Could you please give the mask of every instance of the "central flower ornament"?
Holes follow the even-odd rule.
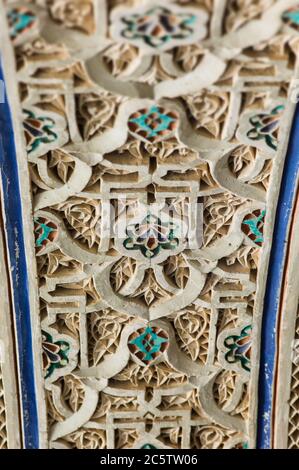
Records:
[[[167,332],[160,328],[148,326],[135,331],[129,338],[128,344],[130,352],[147,365],[151,363],[165,352],[168,347],[169,343],[169,338]]]
[[[280,120],[285,109],[283,105],[279,105],[274,108],[268,113],[260,113],[253,116],[248,120],[253,127],[247,132],[247,137],[252,140],[259,141],[264,140],[268,146],[274,150],[277,150],[278,140],[278,135]]]
[[[150,213],[139,223],[129,225],[126,230],[126,234],[128,238],[124,241],[124,247],[128,250],[139,250],[146,258],[150,259],[158,255],[161,249],[168,250],[172,250],[178,247],[179,243],[179,239],[176,237],[177,225],[170,221],[166,222],[162,222],[160,218]]]
[[[230,350],[226,353],[225,358],[229,363],[234,364],[240,362],[243,369],[250,372],[250,360],[251,350],[252,336],[251,338],[252,330],[252,326],[248,325],[242,329],[240,335],[232,335],[226,338],[224,342],[224,346]]]
[[[121,33],[127,39],[141,39],[147,44],[154,48],[158,47],[162,47],[173,39],[184,39],[188,37],[193,33],[193,29],[196,19],[195,15],[191,14],[173,14],[169,9],[161,7],[156,7],[147,11],[143,14],[135,14],[121,19],[126,26]]]
[[[151,142],[157,142],[171,137],[178,128],[179,118],[178,114],[174,111],[170,110],[165,110],[164,108],[155,105],[148,109],[142,109],[137,111],[130,116],[128,122],[128,126],[131,133],[137,137],[146,139]]]
[[[54,341],[53,337],[47,332],[43,330],[42,335],[42,353],[43,367],[45,378],[47,378],[51,376],[55,369],[64,367],[68,364],[69,360],[68,356],[70,349],[70,344],[65,341]]]
[[[48,144],[54,142],[58,136],[56,132],[54,131],[55,127],[55,123],[53,119],[49,117],[45,116],[36,116],[33,111],[24,109],[24,114],[25,118],[23,124],[27,148],[27,152],[30,153],[34,151],[43,143]]]
[[[164,51],[180,45],[189,44],[204,38],[207,32],[205,25],[207,19],[207,15],[204,11],[199,9],[195,10],[176,7],[172,5],[166,7],[157,5],[150,8],[139,8],[133,9],[130,11],[121,9],[120,12],[116,10],[112,16],[112,21],[111,33],[114,38],[120,40],[125,40],[135,45],[145,47],[153,52],[158,51]]]

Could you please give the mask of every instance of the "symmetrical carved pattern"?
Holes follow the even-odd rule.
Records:
[[[288,111],[289,84],[297,64],[299,40],[297,16],[280,1],[175,1],[59,0],[7,5],[8,21],[15,54],[21,104],[24,111],[24,139],[32,185],[32,197],[40,303],[44,373],[48,413],[49,446],[55,448],[240,448],[249,445],[250,403],[251,355],[260,332],[254,331],[256,291],[263,245],[273,166],[283,157],[285,134],[283,124],[291,119]]]

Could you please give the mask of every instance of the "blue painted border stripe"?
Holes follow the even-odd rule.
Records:
[[[23,419],[24,446],[28,449],[39,448],[38,418],[35,387],[33,353],[32,342],[28,281],[22,218],[22,204],[19,183],[18,167],[14,139],[14,135],[10,110],[7,98],[5,94],[5,103],[0,104],[0,165],[6,224],[6,232],[11,272],[11,279],[13,291],[14,308],[19,358],[19,371]],[[2,67],[0,65],[0,80],[4,80]]]
[[[257,448],[267,449],[271,447],[271,423],[273,399],[272,389],[275,378],[275,363],[277,347],[277,323],[279,311],[280,297],[284,271],[285,256],[287,248],[288,230],[297,188],[297,179],[299,171],[299,105],[297,105],[295,112],[282,179],[277,209],[269,267],[264,306],[262,325],[259,383],[258,421],[257,436]]]

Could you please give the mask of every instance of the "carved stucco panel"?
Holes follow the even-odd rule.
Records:
[[[4,29],[4,68],[15,67],[17,86],[7,83],[15,126],[20,126],[16,144],[20,171],[24,180],[21,185],[26,223],[26,251],[34,260],[30,280],[33,325],[39,330],[36,348],[40,409],[41,448],[140,448],[149,445],[159,448],[236,448],[255,447],[258,374],[263,301],[278,192],[294,108],[291,98],[297,73],[298,25],[291,15],[297,1],[177,1],[149,2],[89,0],[80,1],[52,0],[48,2],[4,2],[8,21]]]

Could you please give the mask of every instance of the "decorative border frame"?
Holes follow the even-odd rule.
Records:
[[[19,376],[22,406],[23,435],[25,448],[39,448],[38,421],[36,400],[34,366],[32,343],[32,333],[29,298],[27,294],[29,288],[28,277],[28,265],[26,260],[22,216],[21,198],[19,184],[19,177],[10,108],[5,93],[5,102],[0,105],[0,159],[1,181],[4,198],[3,202],[6,238],[9,257],[15,322],[17,337]],[[0,66],[0,80],[5,80]]]
[[[278,350],[278,327],[280,308],[280,302],[284,285],[284,270],[287,251],[288,247],[287,242],[289,232],[292,219],[293,209],[297,188],[299,173],[299,106],[297,106],[293,121],[284,167],[281,183],[281,187],[277,206],[268,273],[267,283],[262,321],[259,382],[258,393],[257,448],[272,448],[272,415],[274,411],[274,407],[273,398],[274,398],[273,387],[275,385],[276,361]]]

